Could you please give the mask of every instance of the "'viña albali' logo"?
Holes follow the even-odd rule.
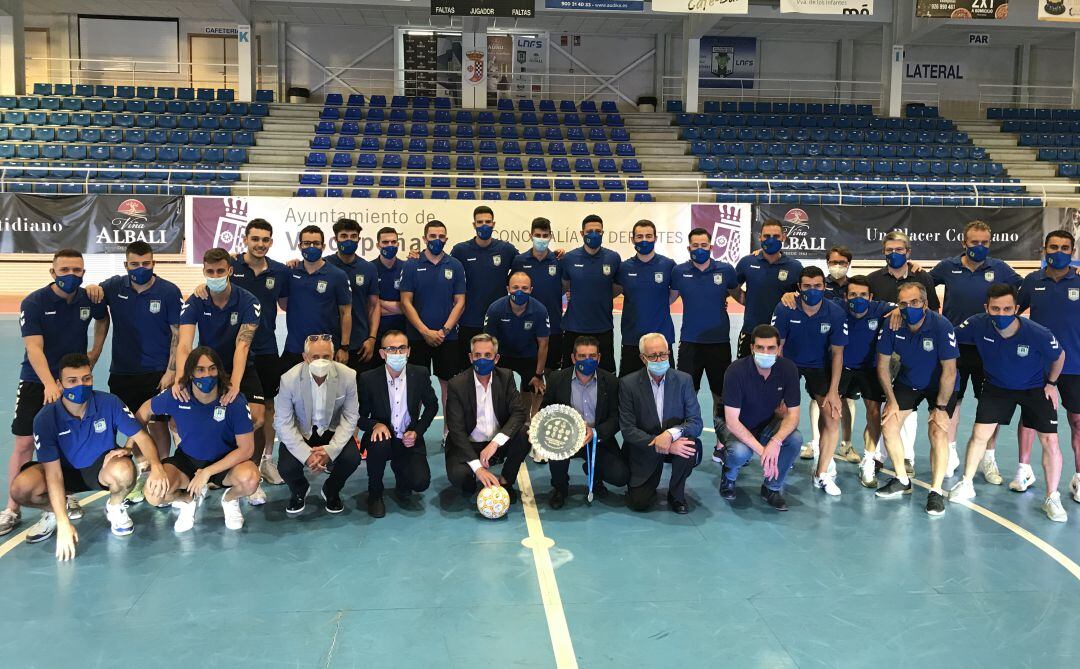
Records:
[[[825,252],[826,248],[826,239],[822,237],[814,237],[810,235],[809,217],[806,211],[800,208],[793,208],[786,213],[784,219],[784,225],[787,236],[785,247],[790,250],[813,251]]]
[[[116,215],[110,220],[109,225],[98,232],[96,240],[99,244],[110,244],[125,245],[137,241],[143,241],[152,245],[163,245],[167,243],[166,228],[156,229],[150,227],[148,210],[142,201],[134,198],[129,198],[120,203],[116,210]]]

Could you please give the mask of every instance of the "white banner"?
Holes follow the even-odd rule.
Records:
[[[1045,2],[1039,2],[1038,15],[1038,20],[1045,21],[1080,22],[1080,0],[1048,0]]]
[[[297,247],[299,230],[308,225],[318,225],[325,233],[330,252],[334,250],[332,226],[341,217],[356,219],[363,228],[358,254],[367,258],[375,257],[378,229],[392,226],[402,237],[402,255],[413,249],[420,249],[424,223],[436,219],[446,223],[450,246],[473,237],[472,214],[479,201],[258,197],[212,197],[188,196],[185,209],[187,263],[196,264],[208,248],[222,247],[233,253],[243,251],[244,227],[251,218],[264,218],[274,226],[274,243],[269,256],[281,261],[299,257]],[[751,204],[516,202],[487,202],[495,212],[495,237],[508,241],[523,251],[530,246],[530,225],[535,216],[544,216],[551,221],[553,237],[552,248],[572,249],[581,245],[581,220],[590,213],[600,215],[605,222],[605,245],[626,257],[634,253],[630,239],[632,224],[642,218],[653,221],[658,231],[657,251],[680,262],[687,260],[687,233],[696,226],[707,229],[713,237],[713,256],[733,264],[750,250]]]
[[[861,15],[873,15],[873,0],[780,0],[780,12],[787,13]]]
[[[749,0],[652,0],[652,10],[660,12],[671,12],[695,14],[705,13],[716,14],[749,14]]]

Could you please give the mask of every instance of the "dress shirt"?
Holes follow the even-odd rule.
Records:
[[[324,378],[321,384],[316,382],[314,376],[311,376],[312,392],[312,419],[315,427],[320,434],[325,432],[329,426],[329,422],[331,417],[326,410],[327,379]]]
[[[666,375],[657,383],[654,377],[646,372],[648,375],[650,384],[659,421],[662,424],[664,420],[664,400]],[[678,439],[682,436],[682,430],[678,428],[671,428],[666,431],[671,435],[673,440]]]
[[[396,438],[401,439],[411,419],[408,409],[406,382],[406,374],[404,369],[395,379],[390,373],[388,367],[386,371],[388,395],[391,412],[391,423],[390,428]]]
[[[595,373],[589,378],[588,383],[582,384],[578,374],[574,372],[571,383],[571,404],[582,416],[587,426],[595,428],[595,413],[597,401],[597,389],[598,385]]]
[[[486,444],[493,440],[501,447],[509,440],[508,436],[500,433],[496,435],[497,422],[493,406],[492,395],[492,384],[494,380],[493,376],[489,376],[487,385],[482,384],[474,372],[474,386],[476,394],[476,424],[469,436],[471,441]],[[468,462],[471,469],[475,472],[482,466],[479,459],[475,459]]]

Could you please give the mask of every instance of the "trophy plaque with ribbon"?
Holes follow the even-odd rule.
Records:
[[[533,457],[537,462],[569,459],[582,448],[587,430],[586,424],[580,413],[570,406],[558,404],[546,407],[537,413],[531,420],[529,435]]]

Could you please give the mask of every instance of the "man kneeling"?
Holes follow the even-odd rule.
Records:
[[[61,401],[45,405],[36,415],[33,424],[37,461],[26,464],[11,485],[11,496],[19,505],[43,509],[42,528],[26,538],[29,543],[44,541],[57,532],[56,559],[67,560],[75,558],[78,535],[66,513],[66,495],[100,489],[109,490],[106,512],[113,535],[126,536],[133,532],[133,524],[123,505],[124,497],[134,488],[137,472],[129,450],[117,446],[116,436],[118,432],[134,441],[151,467],[146,489],[164,490],[166,482],[153,442],[129,410],[115,395],[94,390],[90,360],[84,353],[72,353],[61,358],[58,381],[62,389]]]

